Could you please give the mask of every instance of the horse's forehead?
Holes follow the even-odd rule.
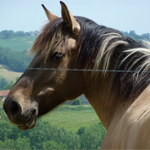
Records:
[[[68,50],[71,50],[76,48],[76,40],[73,38],[68,38],[67,42],[67,46],[66,44]]]

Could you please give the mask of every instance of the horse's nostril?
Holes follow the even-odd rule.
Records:
[[[12,101],[10,105],[10,111],[13,116],[16,117],[21,114],[21,109],[20,105],[16,102],[14,101]]]
[[[36,113],[36,109],[33,109],[31,115],[32,116],[34,116]]]

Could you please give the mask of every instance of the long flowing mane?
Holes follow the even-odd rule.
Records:
[[[147,87],[150,82],[149,76],[150,66],[150,50],[148,49],[150,44],[148,42],[144,42],[145,44],[141,42],[137,42],[130,38],[125,36],[120,32],[114,29],[108,28],[104,26],[99,25],[92,21],[86,18],[82,17],[75,17],[78,22],[80,23],[81,29],[78,39],[78,44],[77,42],[78,50],[78,61],[80,65],[80,69],[84,69],[103,70],[102,72],[94,71],[91,74],[92,79],[100,77],[102,78],[100,79],[107,78],[108,82],[113,83],[111,88],[119,91],[118,95],[122,101],[126,99],[134,99]],[[41,33],[36,40],[31,50],[32,53],[41,53],[45,54],[46,60],[50,54],[54,52],[54,50],[59,51],[63,51],[63,53],[67,53],[65,49],[65,45],[70,33],[66,32],[67,28],[64,24],[61,18],[55,20],[50,23],[46,24]]]

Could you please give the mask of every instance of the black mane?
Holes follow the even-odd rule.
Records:
[[[83,68],[89,68],[93,63],[95,60],[97,53],[99,50],[102,43],[104,39],[104,38],[100,37],[105,34],[114,32],[119,34],[122,35],[122,33],[120,31],[110,28],[107,27],[102,25],[99,25],[93,21],[87,18],[81,17],[76,17],[77,21],[80,23],[81,27],[81,32],[79,36],[78,44],[80,48],[80,52],[79,59],[81,62]]]
[[[118,95],[122,101],[126,99],[134,99],[138,97],[142,92],[150,83],[149,72],[150,70],[150,50],[146,47],[140,42],[138,42],[129,37],[124,36],[120,31],[100,25],[97,24],[91,20],[86,18],[80,17],[76,17],[81,26],[81,32],[79,36],[78,44],[80,48],[79,60],[80,64],[82,64],[81,68],[92,69],[95,64],[97,60],[96,59],[98,52],[101,51],[101,47],[104,41],[112,35],[118,34],[119,36],[110,40],[107,45],[104,56],[103,56],[98,68],[95,69],[103,70],[103,67],[105,61],[110,61],[110,64],[106,71],[106,72],[109,82],[113,81],[112,92],[114,89],[118,89]],[[112,44],[118,41],[121,41],[114,49],[112,54],[110,60],[106,60],[107,50]],[[142,65],[147,61],[149,61],[149,63],[148,63],[143,66]],[[104,71],[97,73],[95,73],[100,75],[104,73],[102,72]],[[122,44],[123,42],[128,44]],[[130,52],[128,50],[134,50]],[[123,62],[121,62],[125,59],[127,59]],[[109,70],[113,70],[112,72]]]

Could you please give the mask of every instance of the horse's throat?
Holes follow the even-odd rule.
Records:
[[[87,94],[86,97],[94,109],[100,120],[106,129],[108,129],[110,123],[113,118],[114,112],[115,114],[115,109],[116,109],[114,105],[113,107],[113,102],[110,101],[112,100],[107,97],[101,95],[101,96],[96,95],[98,96],[95,95],[97,94],[89,95],[91,94]]]

